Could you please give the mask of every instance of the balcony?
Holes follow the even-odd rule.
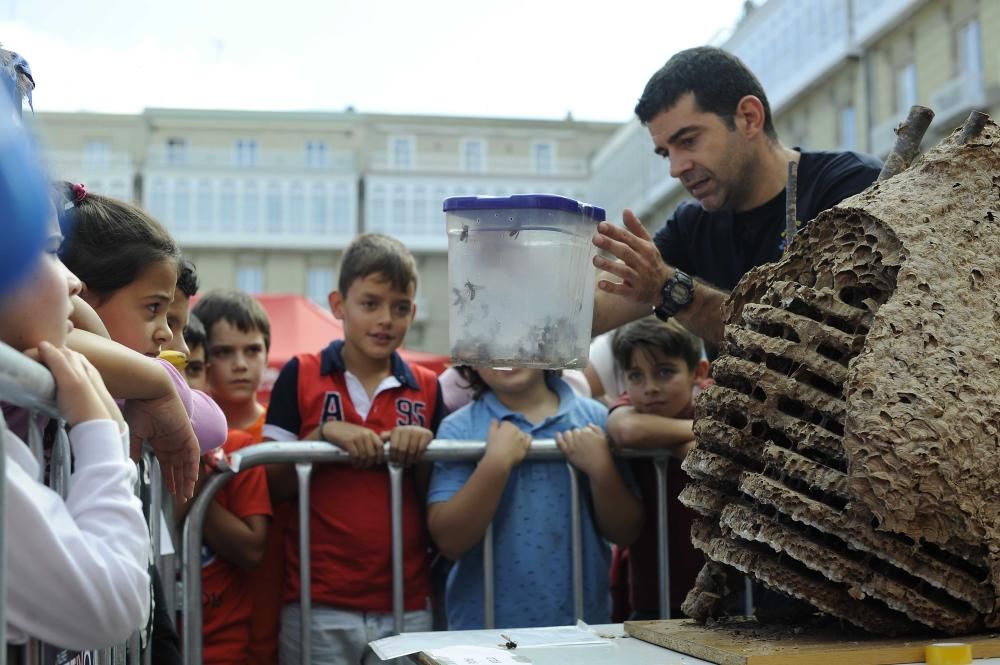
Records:
[[[930,97],[930,106],[935,112],[935,123],[945,131],[949,131],[967,115],[973,109],[984,110],[987,105],[987,99],[986,90],[982,74],[978,72],[970,72],[961,75],[942,86],[933,92]]]
[[[235,148],[229,147],[213,148],[202,148],[190,147],[179,149],[175,146],[156,145],[147,147],[146,166],[152,168],[187,172],[196,171],[253,171],[257,170],[289,172],[348,173],[356,172],[356,161],[353,153],[349,151],[333,151],[326,154],[322,164],[308,163],[306,150],[271,150],[264,148],[258,148],[253,164],[238,164]]]
[[[884,159],[892,148],[896,138],[895,129],[907,118],[908,110],[894,113],[891,117],[874,126],[870,132],[870,146],[869,153],[882,159]]]
[[[409,169],[396,167],[388,151],[371,154],[370,168],[374,171],[420,173],[458,173],[473,176],[517,176],[579,178],[588,177],[587,159],[553,159],[549,169],[538,169],[533,161],[528,157],[495,156],[489,155],[485,158],[482,169],[475,171],[465,170],[458,154],[450,155],[431,155],[416,153]]]

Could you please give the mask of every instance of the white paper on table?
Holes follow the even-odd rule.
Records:
[[[501,633],[507,636],[519,646],[517,648],[580,645],[609,645],[609,641],[595,635],[584,627],[576,626],[559,626],[534,628],[406,633],[373,641],[369,645],[381,659],[386,660],[416,653],[456,646],[469,646],[495,648],[506,642]]]
[[[435,649],[424,652],[430,657],[442,665],[530,665],[532,661],[526,656],[517,654],[514,650],[473,646],[453,646],[440,649]]]

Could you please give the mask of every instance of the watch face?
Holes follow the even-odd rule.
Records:
[[[691,298],[691,289],[688,285],[681,283],[674,283],[670,289],[670,296],[672,300],[678,303],[685,303]]]

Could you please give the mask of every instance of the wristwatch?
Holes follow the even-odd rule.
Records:
[[[662,301],[660,305],[654,308],[654,313],[661,321],[666,321],[675,315],[692,302],[694,295],[694,282],[690,276],[679,270],[675,270],[673,275],[665,284],[662,289]]]

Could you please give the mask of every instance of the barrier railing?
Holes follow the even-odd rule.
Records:
[[[55,382],[49,370],[6,345],[0,342],[0,401],[28,410],[27,445],[43,470],[46,466],[42,431],[38,423],[38,415],[46,416],[58,422],[49,462],[49,486],[64,499],[68,491],[72,466],[71,450],[65,426],[55,403]],[[77,663],[88,662],[97,665],[124,665],[127,657],[130,665],[140,665],[140,628],[127,642],[75,655],[31,638],[25,645],[0,648],[0,665],[7,665],[9,652],[17,665],[48,665],[53,662]],[[0,491],[0,600],[0,636],[6,646],[6,548],[5,491]],[[6,454],[0,456],[0,488],[6,488]],[[159,514],[150,510],[150,523],[159,528]],[[0,414],[0,444],[7,428],[4,418]],[[158,466],[153,458],[152,465],[158,474]]]
[[[202,652],[201,555],[204,521],[207,510],[215,494],[238,473],[246,469],[267,464],[295,464],[299,490],[301,616],[301,654],[303,664],[311,663],[311,601],[309,545],[309,482],[314,464],[349,462],[349,455],[341,449],[328,443],[313,441],[257,444],[240,450],[221,462],[219,472],[208,480],[188,512],[182,531],[182,585],[184,598],[182,618],[183,661],[185,665],[200,665]],[[667,503],[667,466],[669,455],[665,450],[640,450],[616,449],[614,453],[617,458],[646,458],[654,461],[657,483],[660,616],[670,619],[669,553]],[[398,633],[402,631],[404,610],[403,541],[402,492],[403,468],[389,463],[392,544],[393,602],[394,629]],[[583,619],[583,593],[582,536],[578,471],[567,463],[571,481],[571,515],[574,609],[577,619]],[[485,443],[481,441],[434,440],[421,458],[425,461],[471,462],[479,460],[485,452]],[[493,537],[491,524],[483,539],[484,618],[485,628],[493,628],[495,621],[495,588],[493,576]],[[566,459],[555,440],[533,440],[524,461],[550,461]]]

